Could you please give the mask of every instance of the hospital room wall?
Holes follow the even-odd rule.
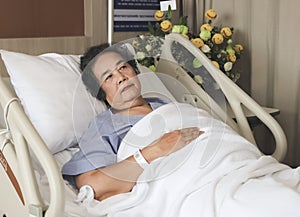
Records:
[[[217,0],[210,0],[210,4],[215,10],[219,11],[221,24],[229,24],[235,27],[235,31],[238,32],[238,40],[245,44],[246,52],[246,59],[249,64],[246,70],[250,73],[245,75],[243,70],[241,77],[242,82],[250,81],[250,93],[252,97],[262,105],[280,109],[280,115],[276,118],[283,128],[287,136],[288,144],[288,153],[285,162],[292,166],[300,166],[300,64],[300,45],[299,40],[300,28],[298,28],[300,19],[300,14],[298,10],[300,7],[300,1],[296,0],[289,0],[285,1],[279,0],[226,0],[226,2]],[[267,130],[261,126],[256,129],[255,133],[261,143],[268,143],[273,142]]]

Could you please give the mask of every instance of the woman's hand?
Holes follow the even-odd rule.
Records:
[[[192,128],[184,128],[179,130],[175,130],[167,133],[160,137],[160,138],[153,142],[142,150],[142,152],[147,161],[150,162],[156,159],[156,158],[168,155],[184,147],[205,132],[202,131],[198,129],[200,128],[194,127],[190,127]]]
[[[84,173],[76,177],[76,182],[78,189],[84,185],[88,185],[92,187],[94,191],[95,199],[99,200],[103,200],[109,197],[114,195],[131,191],[137,179],[143,170],[135,160],[132,155],[126,159],[116,164],[99,169]],[[155,141],[146,147],[141,150],[144,157],[149,163],[154,160],[160,157],[165,156],[174,152],[184,147],[204,132],[197,129],[199,128],[186,128],[178,130],[173,131],[165,134]]]

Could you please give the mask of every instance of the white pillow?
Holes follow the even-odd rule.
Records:
[[[77,143],[77,138],[80,138],[82,134],[87,127],[91,119],[98,113],[106,109],[104,103],[96,100],[89,94],[81,81],[79,65],[79,56],[75,55],[63,55],[52,53],[44,54],[39,56],[35,56],[2,50],[0,50],[1,55],[11,79],[11,82],[17,95],[20,99],[26,113],[33,124],[50,149],[52,153],[56,153]]]

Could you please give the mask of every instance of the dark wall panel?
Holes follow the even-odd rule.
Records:
[[[84,0],[7,0],[0,0],[0,38],[47,37],[70,36],[79,36],[84,35]]]

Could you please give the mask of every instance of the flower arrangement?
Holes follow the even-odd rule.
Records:
[[[132,44],[136,52],[136,58],[139,64],[140,64],[149,68],[153,71],[155,72],[157,63],[160,57],[161,51],[162,46],[164,42],[164,38],[151,35],[145,36],[147,35],[139,35],[139,36],[135,38],[132,42]]]
[[[223,26],[225,27],[211,25],[217,17],[217,12],[211,8],[205,12],[205,17],[207,22],[201,25],[199,30],[199,34],[195,35],[190,32],[186,21],[188,17],[180,17],[178,24],[172,24],[172,12],[170,8],[167,12],[159,11],[161,10],[156,11],[154,15],[156,22],[153,24],[149,22],[149,36],[139,36],[138,39],[133,42],[133,44],[137,52],[137,59],[139,63],[148,67],[155,71],[156,62],[161,52],[161,46],[163,43],[163,37],[167,34],[175,32],[180,34],[187,38],[209,58],[215,66],[219,68],[223,72],[232,80],[235,82],[240,78],[240,71],[233,69],[236,62],[240,57],[243,51],[243,46],[240,44],[234,44],[232,38],[234,30],[232,27]],[[172,53],[174,57],[188,72],[191,68],[195,70],[201,66],[189,51],[184,50],[180,45],[174,45],[173,48]],[[201,85],[205,82],[212,83],[207,73],[202,74],[191,72],[193,73],[188,73],[193,77],[195,81]]]

